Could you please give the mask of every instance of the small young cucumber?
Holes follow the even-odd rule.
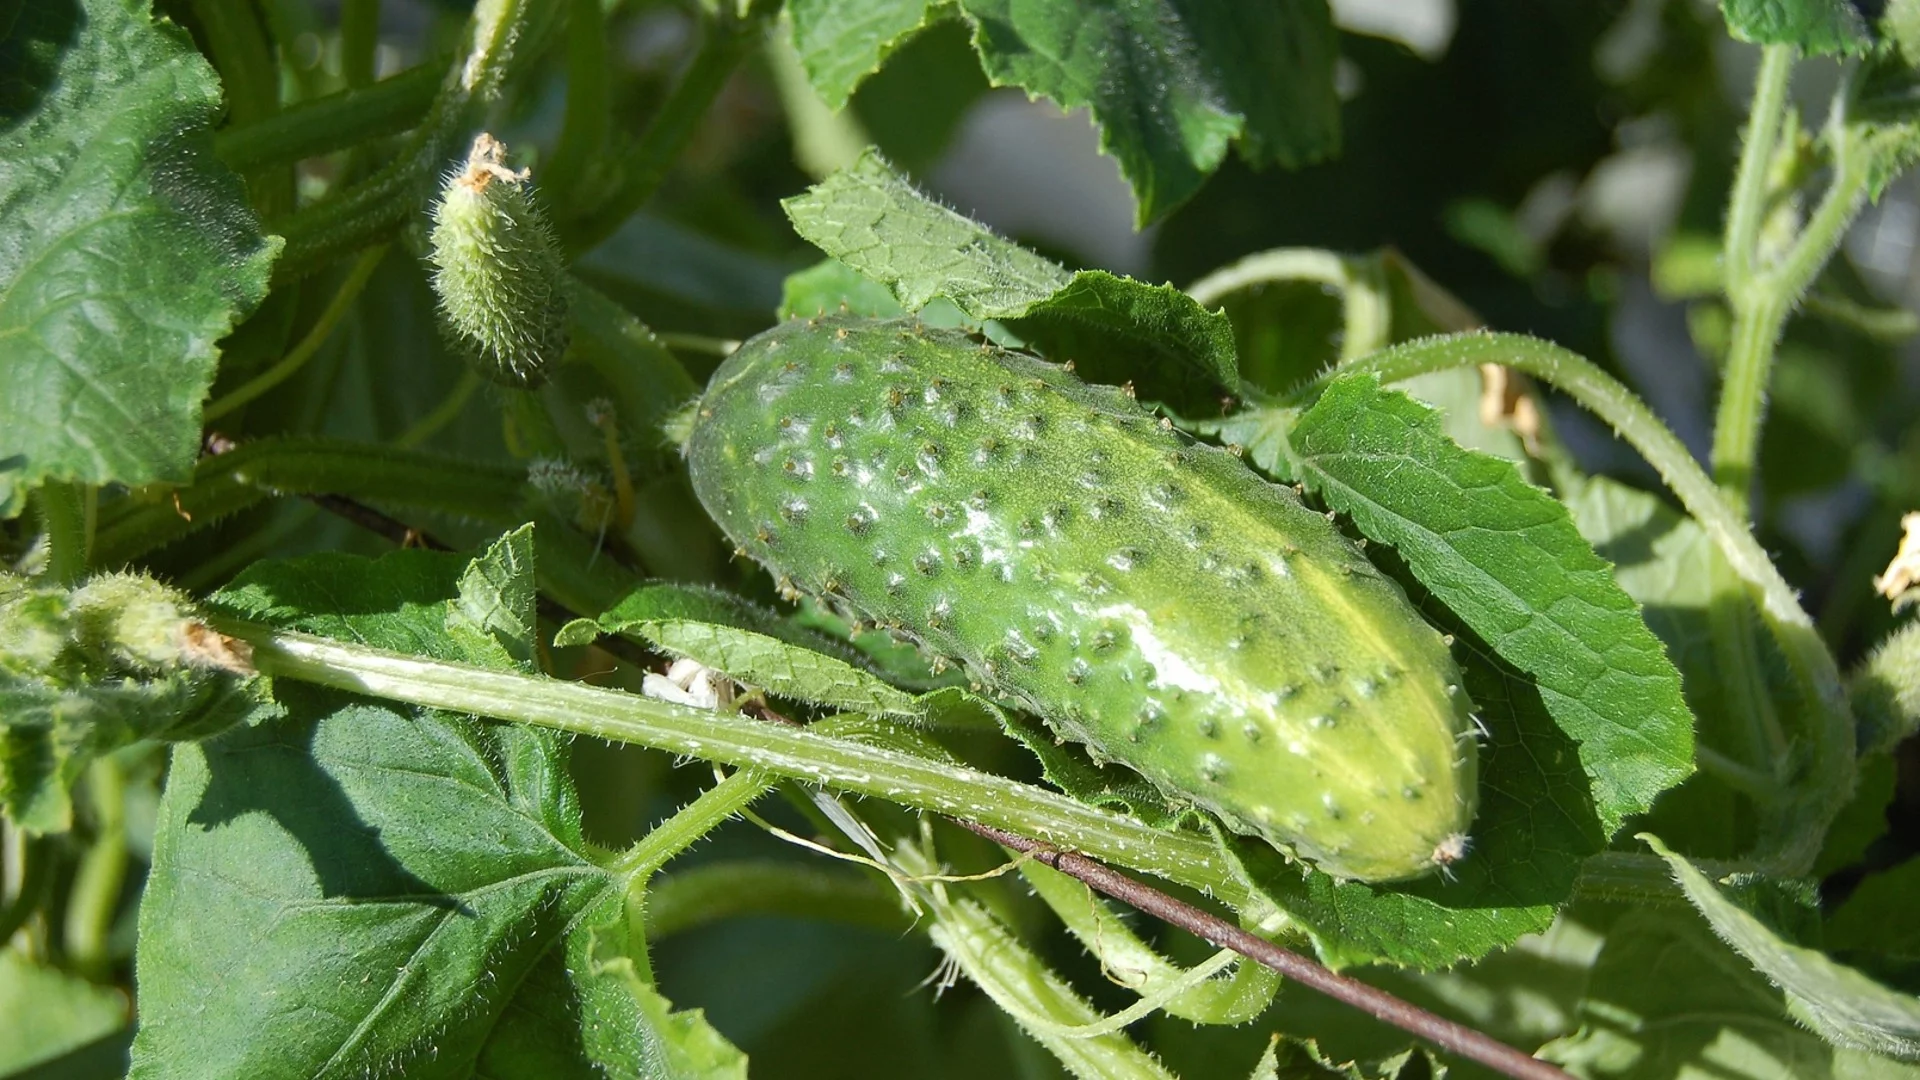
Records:
[[[1209,809],[1234,830],[1261,836],[1338,877],[1380,882],[1419,876],[1462,856],[1476,801],[1476,745],[1458,671],[1441,636],[1331,522],[1221,450],[1185,441],[1120,390],[1085,384],[1061,367],[913,322],[838,317],[784,324],[745,343],[718,369],[697,408],[687,452],[698,497],[733,540],[795,592],[814,594],[965,666],[979,682],[1035,711],[1060,734],[1141,772],[1171,797]]]
[[[429,260],[434,267],[433,288],[440,301],[440,320],[450,341],[478,374],[509,387],[530,389],[542,384],[567,349],[569,300],[564,259],[528,184],[528,173],[506,167],[506,147],[484,132],[475,139],[464,167],[447,178],[434,209]]]

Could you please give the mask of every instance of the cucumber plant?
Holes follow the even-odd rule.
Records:
[[[1920,508],[1906,167],[1920,142],[1912,4],[1463,5],[1458,27],[1332,2],[745,0],[736,3],[60,0],[0,18],[0,993],[0,1075],[661,1077],[818,1076],[1920,1076],[1913,759],[1920,687],[1908,516]]]

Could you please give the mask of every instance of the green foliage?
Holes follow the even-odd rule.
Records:
[[[222,99],[215,73],[176,26],[153,24],[143,0],[92,0],[16,7],[3,31],[9,67],[33,76],[0,89],[0,301],[0,339],[8,358],[6,392],[0,395],[0,515],[17,514],[28,491],[49,479],[132,484],[186,479],[199,441],[199,406],[213,380],[219,351],[215,343],[261,302],[279,242],[263,236],[238,180],[212,160],[210,132]]]
[[[1075,2],[1031,8],[1004,0],[965,0],[957,5],[989,81],[1049,98],[1065,109],[1088,108],[1101,131],[1101,148],[1116,157],[1137,198],[1139,224],[1155,221],[1192,196],[1234,144],[1249,163],[1299,166],[1329,157],[1339,146],[1338,111],[1334,90],[1335,36],[1326,0],[1294,0],[1251,6],[1220,0],[1181,4],[1158,0],[1122,8]],[[937,6],[926,0],[798,0],[790,6],[795,46],[814,88],[831,108],[842,108],[853,89],[910,36],[926,27]]]
[[[292,686],[279,689],[288,717],[178,752],[156,829],[155,883],[142,910],[140,973],[145,1007],[134,1049],[135,1076],[311,1076],[337,1069],[360,1074],[654,1076],[657,1062],[675,1062],[681,1076],[716,1076],[729,1055],[695,1014],[672,1014],[632,958],[621,875],[584,841],[563,745],[553,734]],[[513,669],[531,645],[531,539],[523,528],[471,561],[436,552],[399,552],[373,562],[332,555],[259,565],[214,599],[230,615],[483,666]],[[223,912],[217,922],[192,917],[208,909]],[[348,970],[383,973],[379,978],[345,977]]]
[[[1382,1022],[1212,944],[1201,910],[1586,1079],[1920,1078],[1920,811],[1911,769],[1920,635],[1901,603],[1900,519],[1920,508],[1920,405],[1900,241],[1920,139],[1920,0],[1551,5],[1485,0],[1436,23],[1431,6],[1292,0],[716,0],[680,5],[505,0],[397,6],[376,0],[0,1],[0,1016],[0,1071],[12,1075],[649,1077],[1200,1077],[1481,1077],[1508,1067],[1484,1040]],[[1428,705],[1418,765],[1459,789],[1416,843],[1387,784]],[[1164,923],[968,830],[983,826],[1103,863],[1167,895],[1107,882]],[[1285,852],[1245,832],[1251,805],[1303,817]]]
[[[1210,312],[1171,286],[1156,287],[1098,270],[1071,273],[927,198],[871,151],[852,166],[783,204],[797,231],[859,275],[884,284],[907,312],[921,311],[937,298],[947,300],[976,323],[995,319],[1050,356],[1075,363],[1089,380],[1118,382],[1135,376],[1143,396],[1185,406],[1238,386],[1232,329],[1223,314]],[[865,300],[854,310],[885,315]],[[861,297],[857,281],[842,287]]]

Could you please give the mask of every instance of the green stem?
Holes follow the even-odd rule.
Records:
[[[432,195],[438,174],[456,153],[475,107],[496,97],[517,57],[535,50],[522,40],[530,18],[539,6],[527,0],[479,0],[470,22],[470,47],[449,67],[427,116],[392,163],[364,181],[323,202],[304,208],[272,226],[287,241],[274,272],[276,282],[292,281],[325,265],[339,256],[392,238]]]
[[[521,508],[529,493],[523,472],[436,454],[322,439],[261,440],[199,461],[189,486],[125,498],[103,509],[96,537],[96,566],[116,567],[269,498],[284,495],[333,494],[376,503],[389,503],[505,525],[517,525],[525,519]]]
[[[214,153],[231,168],[242,171],[262,165],[293,162],[353,147],[370,140],[403,132],[418,124],[430,108],[445,67],[426,62],[371,85],[344,90],[303,103],[256,122],[229,127],[215,134]]]
[[[1502,364],[1552,385],[1604,420],[1652,465],[1713,542],[1732,570],[1757,596],[1762,617],[1779,643],[1814,714],[1803,785],[1785,819],[1795,822],[1791,834],[1773,838],[1774,849],[1765,859],[1771,869],[1792,875],[1803,872],[1817,854],[1826,821],[1848,800],[1854,779],[1854,729],[1836,663],[1796,596],[1738,515],[1672,432],[1629,390],[1579,355],[1541,340],[1513,334],[1471,333],[1404,343],[1359,361],[1340,372],[1365,371],[1391,383],[1429,372],[1488,363]],[[1323,378],[1292,397],[1301,401],[1324,385]]]
[[[0,884],[12,887],[10,895],[0,888],[0,949],[8,948],[13,938],[41,908],[54,881],[55,838],[46,836],[31,836],[10,821],[0,820],[0,828],[5,834],[0,839],[5,845],[7,875],[11,880]]]
[[[1765,218],[1768,200],[1768,180],[1783,119],[1787,93],[1797,49],[1790,45],[1766,45],[1756,77],[1749,118],[1726,219],[1723,259],[1729,292],[1744,288],[1753,268],[1761,227]]]
[[[340,16],[340,47],[342,76],[350,89],[365,87],[373,82],[379,33],[381,0],[342,0]]]
[[[333,330],[349,311],[387,251],[387,245],[381,244],[363,252],[313,326],[282,360],[234,390],[208,405],[203,413],[203,420],[210,422],[227,415],[273,389],[297,373],[323,346]]]
[[[618,229],[621,224],[651,198],[702,122],[712,103],[731,76],[734,69],[758,40],[765,19],[758,15],[736,18],[724,15],[708,22],[706,38],[682,77],[632,149],[623,156],[619,166],[620,186],[586,216],[573,218],[560,225],[561,236],[568,250],[577,254],[590,249]]]
[[[572,0],[569,8],[567,37],[567,97],[561,133],[551,158],[543,165],[541,181],[555,205],[572,205],[582,194],[590,166],[603,153],[610,127],[608,41],[605,13],[601,0]]]
[[[88,767],[87,784],[97,835],[80,862],[69,897],[64,924],[64,940],[67,953],[78,971],[96,976],[105,972],[109,964],[109,936],[118,910],[129,860],[125,818],[125,773],[111,756],[96,758]]]
[[[762,916],[828,921],[869,928],[891,935],[906,933],[914,923],[904,911],[896,890],[879,885],[875,877],[828,870],[802,861],[741,860],[706,864],[668,873],[647,888],[645,922],[647,939],[651,941],[730,918]]]
[[[1383,282],[1384,273],[1378,258],[1348,258],[1322,248],[1280,248],[1253,254],[1203,277],[1185,291],[1207,309],[1219,305],[1228,294],[1257,285],[1280,282],[1315,282],[1339,290],[1343,307],[1343,332],[1339,362],[1345,364],[1384,347],[1391,341],[1391,306]]]
[[[756,769],[742,769],[723,780],[653,828],[610,868],[615,876],[644,888],[649,877],[713,830],[742,811],[778,783],[778,778]]]
[[[480,385],[480,378],[471,368],[464,368],[454,388],[429,414],[422,418],[394,440],[393,445],[403,449],[411,449],[426,441],[459,417]]]
[[[85,575],[90,562],[94,538],[93,490],[87,486],[63,481],[48,481],[35,493],[34,500],[47,545],[46,577],[52,582],[63,585],[77,584]]]
[[[1156,830],[1132,819],[999,776],[841,737],[757,722],[590,686],[431,660],[247,624],[221,624],[222,631],[251,645],[255,664],[263,673],[400,701],[546,727],[749,768],[989,824],[1206,891],[1237,907],[1250,897],[1206,837]]]
[[[278,110],[280,95],[277,69],[252,3],[232,0],[192,0],[191,7],[225,91],[224,95],[233,123],[249,123],[264,119]]]

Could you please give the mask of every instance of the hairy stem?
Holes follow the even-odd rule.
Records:
[[[1724,257],[1726,279],[1730,290],[1743,288],[1752,270],[1768,198],[1768,177],[1784,114],[1786,98],[1796,51],[1792,45],[1769,45],[1763,49],[1735,181],[1731,193],[1725,228]]]
[[[610,126],[608,42],[605,13],[601,0],[571,0],[568,16],[566,104],[560,136],[550,159],[543,165],[541,182],[557,205],[569,205],[583,193],[583,183],[592,164],[604,151]]]
[[[809,863],[783,860],[738,860],[705,864],[671,872],[648,886],[645,913],[646,936],[650,941],[733,917],[770,916],[828,921],[870,928],[893,936],[906,932],[914,925],[893,889],[880,885],[874,876],[826,870]]]
[[[342,0],[340,11],[340,49],[342,74],[349,88],[364,88],[373,82],[379,31],[381,0]]]
[[[1006,778],[840,737],[742,719],[586,685],[485,670],[245,624],[222,624],[221,630],[253,647],[255,664],[265,673],[410,703],[548,727],[753,769],[1026,832],[1212,893],[1233,905],[1250,897],[1206,837],[1157,830],[1129,818]]]
[[[390,239],[431,196],[437,174],[453,156],[466,132],[474,107],[496,97],[515,61],[531,50],[523,39],[539,5],[526,0],[480,0],[470,21],[470,46],[448,69],[427,116],[392,163],[364,181],[274,224],[274,231],[286,236],[287,244],[275,269],[276,281],[294,280],[323,266],[339,256]]]
[[[526,519],[522,507],[528,495],[524,473],[430,453],[319,439],[289,439],[257,441],[201,460],[188,487],[131,495],[103,509],[96,537],[95,565],[118,568],[147,552],[209,526],[224,517],[278,495],[330,494],[393,503],[512,526]]]
[[[87,787],[97,835],[81,859],[69,896],[64,924],[64,945],[77,970],[94,976],[105,972],[110,962],[108,938],[116,916],[129,862],[125,817],[125,773],[119,763],[108,756],[95,759],[87,769]]]
[[[94,519],[94,492],[90,487],[66,481],[48,481],[35,492],[33,498],[47,547],[45,576],[52,582],[63,585],[77,584],[84,576],[91,561],[96,523]]]

